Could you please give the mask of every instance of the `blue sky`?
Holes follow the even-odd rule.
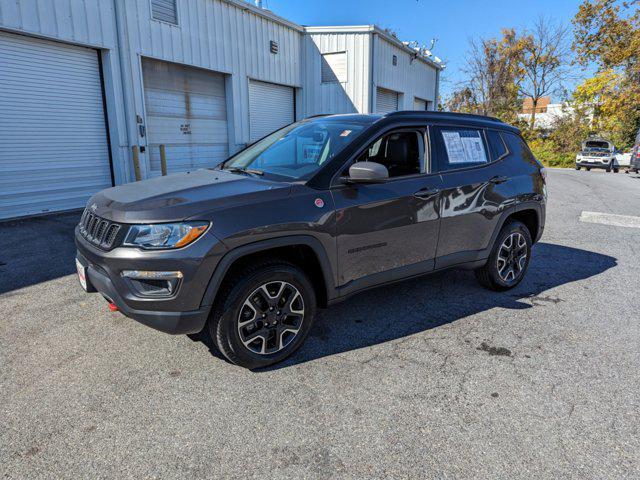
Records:
[[[400,39],[409,41],[415,40],[428,46],[432,38],[438,38],[434,53],[447,62],[445,77],[446,81],[441,88],[444,96],[464,77],[460,70],[465,64],[469,37],[498,36],[502,26],[520,28],[530,26],[541,14],[568,25],[582,1],[573,0],[410,0],[263,0],[264,6],[286,18],[303,25],[342,25],[375,24],[396,31]]]

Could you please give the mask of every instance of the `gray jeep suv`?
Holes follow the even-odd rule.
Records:
[[[312,325],[317,307],[326,307],[362,290],[452,267],[473,269],[482,285],[494,290],[507,290],[521,282],[531,258],[531,248],[544,231],[546,190],[544,170],[532,154],[517,129],[495,119],[470,115],[428,112],[397,112],[385,115],[340,115],[315,117],[289,125],[260,140],[214,168],[147,180],[103,190],[91,198],[75,232],[78,276],[86,291],[102,293],[114,310],[161,331],[177,334],[207,331],[224,356],[238,365],[256,369],[282,360],[301,346]]]

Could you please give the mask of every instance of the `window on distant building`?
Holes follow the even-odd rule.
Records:
[[[336,52],[334,53],[327,53],[322,55],[321,60],[321,79],[322,83],[343,83],[347,82],[347,52]]]

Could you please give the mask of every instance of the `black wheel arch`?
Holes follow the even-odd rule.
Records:
[[[263,240],[240,246],[231,250],[224,255],[216,267],[206,289],[201,303],[202,307],[211,307],[216,300],[216,296],[224,281],[233,268],[257,256],[266,257],[270,255],[285,260],[289,260],[288,256],[298,249],[302,249],[307,252],[312,252],[313,258],[308,259],[317,264],[310,266],[310,273],[305,268],[305,273],[309,273],[314,285],[320,306],[323,306],[336,297],[333,271],[328,255],[321,242],[313,236],[307,235],[293,235]]]

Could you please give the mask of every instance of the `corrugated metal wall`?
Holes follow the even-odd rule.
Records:
[[[305,57],[304,102],[306,116],[327,113],[369,113],[370,79],[370,50],[371,34],[367,33],[320,33],[307,35],[305,41]],[[321,83],[321,54],[347,51],[347,83]]]
[[[0,0],[0,26],[76,43],[91,45],[95,47],[112,48],[116,45],[116,31],[112,1],[84,0]]]
[[[302,32],[259,16],[247,9],[242,9],[220,0],[191,0],[178,2],[179,26],[151,20],[148,0],[126,0],[125,5],[125,17],[132,62],[138,62],[137,55],[199,67],[219,72],[231,74],[231,105],[234,111],[230,118],[230,150],[249,141],[249,118],[248,77],[296,87],[301,86],[301,52]],[[140,71],[137,67],[133,72],[137,103],[142,96]],[[278,54],[270,53],[271,40],[278,42]]]
[[[323,113],[359,112],[368,113],[374,109],[376,86],[402,92],[400,108],[413,108],[413,97],[434,101],[436,86],[435,69],[418,59],[409,65],[409,54],[372,32],[372,27],[361,27],[351,32],[318,31],[306,35],[302,28],[283,19],[270,18],[270,12],[257,12],[250,4],[235,0],[177,0],[178,26],[151,19],[150,0],[0,0],[0,29],[23,33],[95,48],[101,51],[111,146],[116,184],[134,180],[130,157],[132,145],[145,146],[148,139],[140,134],[137,116],[146,121],[141,63],[145,57],[192,66],[225,74],[229,148],[232,153],[249,141],[249,78],[295,87],[297,118]],[[321,53],[347,51],[347,82],[321,83]],[[143,177],[147,176],[149,161],[148,152],[141,155]],[[269,42],[278,42],[278,54],[271,53]],[[373,79],[371,59],[372,47],[375,57]],[[398,58],[398,66],[391,65],[394,53]]]
[[[414,108],[414,96],[423,99],[433,102],[436,94],[436,69],[419,59],[411,60],[410,54],[404,50],[390,43],[379,35],[374,35],[374,81],[376,86],[402,93],[400,100],[399,110],[410,110]],[[393,55],[397,56],[397,67],[392,64]]]

